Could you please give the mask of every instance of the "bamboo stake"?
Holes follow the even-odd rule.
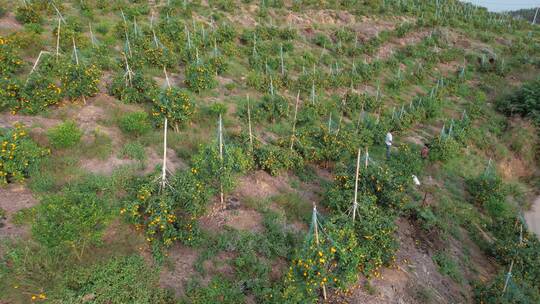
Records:
[[[253,151],[253,139],[251,121],[251,117],[250,102],[249,93],[247,96],[247,101],[248,119],[248,127],[249,133],[250,149],[252,153]]]
[[[368,147],[366,147],[366,155],[365,164],[365,168],[367,169],[369,162],[369,156]]]
[[[222,117],[220,113],[219,118],[219,155],[221,163],[221,168],[223,171],[223,161],[224,163],[223,154],[223,144],[222,125]],[[223,207],[224,205],[224,198],[223,183],[220,179],[220,201],[222,205]]]
[[[317,248],[319,245],[319,240],[318,227],[317,212],[315,203],[313,203],[313,217],[314,231]],[[323,296],[326,301],[327,298],[326,288],[323,282],[322,284],[323,292]]]
[[[336,133],[336,138],[339,134],[343,118],[343,113],[341,113],[339,121],[338,120],[338,125]]]
[[[95,47],[96,45],[96,40],[94,35],[93,32],[91,23],[89,23],[89,28],[91,40],[93,46]]]
[[[164,128],[164,136],[163,155],[162,175],[161,178],[161,188],[162,192],[165,188],[166,184],[166,173],[167,167],[166,169],[167,149],[167,135],[168,121],[167,117],[165,117]]]
[[[133,57],[132,51],[131,49],[129,37],[127,29],[127,26],[125,29],[126,42],[128,50],[130,57]]]
[[[59,46],[60,38],[61,22],[60,17],[58,20],[58,28],[57,35],[56,56],[56,62],[58,62],[59,54],[59,50],[60,44]]]
[[[54,3],[54,1],[51,1],[51,3],[53,6],[53,7],[59,16],[59,17],[64,24],[66,24],[66,22],[64,18],[57,7]],[[23,2],[26,4],[26,1]]]
[[[330,113],[328,123],[328,131],[330,135],[331,132],[332,116],[332,113]]]
[[[531,24],[532,25],[536,24],[536,21],[537,17],[540,7],[537,7],[533,20]]]
[[[280,56],[281,70],[281,74],[284,75],[285,73],[284,61],[283,54],[283,44],[281,44],[280,47]]]
[[[311,101],[313,106],[315,103],[315,85],[313,80],[312,82],[311,97]]]
[[[354,196],[353,209],[353,214],[352,216],[353,222],[355,221],[358,204],[357,198],[358,196],[358,191],[359,171],[361,154],[361,149],[359,148],[358,150],[356,167],[355,188]]]
[[[296,122],[297,116],[298,107],[300,96],[300,91],[298,91],[295,105],[295,109],[293,122],[291,138],[290,150],[292,151],[293,149],[293,147],[295,135]]]
[[[505,280],[505,284],[502,293],[503,291],[503,295],[504,295],[508,286],[510,278],[511,278],[513,266],[514,264],[514,260],[512,260],[510,267]]]
[[[27,84],[29,80],[31,75],[35,70],[39,62],[42,55],[43,54],[49,54],[49,52],[45,51],[40,51],[40,52],[32,68],[27,77],[27,79],[25,83],[25,85]]]
[[[74,37],[72,37],[72,38],[74,53],[77,67],[79,64],[78,51],[76,46]],[[82,95],[83,103],[86,104],[86,99],[84,95]]]
[[[124,52],[123,55],[126,65],[126,73],[128,77],[130,87],[131,85],[132,87],[132,75],[133,73],[130,68],[129,63],[125,54]]]
[[[163,70],[166,78],[166,82],[169,89],[171,88],[171,84],[168,76],[167,71],[165,66],[163,66]]]

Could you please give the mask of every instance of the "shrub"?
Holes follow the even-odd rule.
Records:
[[[405,193],[405,185],[397,178],[393,172],[386,167],[374,165],[360,171],[358,189],[360,195],[376,196],[376,203],[381,206],[391,207],[399,210],[404,206],[407,200]],[[356,165],[343,168],[337,168],[333,183],[326,193],[323,202],[327,207],[346,213],[352,203],[352,198],[354,193]]]
[[[208,110],[213,116],[218,117],[219,115],[223,115],[227,113],[227,107],[226,105],[222,103],[217,102],[210,105],[210,106]]]
[[[145,149],[144,151],[144,146],[137,142],[130,142],[125,144],[122,148],[120,152],[120,157],[138,160],[143,162],[146,158]]]
[[[266,171],[272,175],[277,175],[283,171],[290,170],[302,166],[303,162],[302,157],[295,152],[288,149],[269,144],[267,144],[256,148],[254,152],[255,160],[256,163],[259,168]]]
[[[457,156],[461,148],[458,142],[452,138],[447,136],[442,137],[438,136],[433,139],[431,143],[430,153],[429,154],[429,158],[434,161],[447,161]]]
[[[340,216],[333,219],[334,229],[332,238],[336,241],[340,256],[340,261],[338,264],[339,277],[347,284],[354,284],[359,269],[365,276],[370,276],[379,277],[381,267],[388,266],[395,262],[395,255],[399,247],[395,234],[397,227],[395,223],[395,216],[390,214],[382,208],[375,205],[376,198],[372,196],[365,196],[360,198],[359,205],[357,211],[357,217],[354,224],[350,216]]]
[[[498,110],[508,115],[518,114],[518,115],[531,118],[537,125],[540,125],[540,78],[527,83],[522,86],[522,87],[512,94],[497,101],[496,106]]]
[[[180,172],[169,180],[169,184],[162,189],[160,182],[156,182],[158,176],[152,176],[137,179],[129,189],[129,194],[120,213],[126,215],[130,222],[145,228],[147,241],[158,247],[161,245],[170,246],[174,241],[179,240],[186,244],[192,244],[197,241],[199,232],[196,219],[205,209],[210,193],[208,188],[197,177],[193,172]]]
[[[193,165],[191,170],[198,179],[204,182],[212,188],[216,190],[223,186],[224,191],[231,190],[236,182],[236,175],[247,172],[252,166],[252,159],[239,147],[232,145],[226,145],[223,149],[223,160],[220,159],[218,144],[214,142],[214,144],[205,146],[192,158]]]
[[[513,304],[518,303],[522,304],[531,303],[540,303],[540,294],[537,288],[532,284],[518,278],[513,277],[506,292],[503,295],[502,291],[504,287],[506,279],[506,272],[500,272],[493,280],[485,284],[477,283],[474,286],[474,297],[477,303],[496,304]]]
[[[21,6],[16,9],[16,12],[15,16],[16,20],[22,23],[40,23],[42,22],[42,18],[38,8],[37,5],[31,4],[26,4],[22,6]]]
[[[75,122],[71,121],[66,121],[52,128],[47,131],[47,135],[51,145],[55,148],[59,148],[59,149],[72,147],[79,143],[83,133],[77,126]]]
[[[46,247],[54,251],[72,250],[75,255],[80,258],[87,247],[101,242],[101,237],[107,222],[108,207],[105,200],[96,193],[98,189],[94,188],[90,190],[78,187],[65,188],[61,193],[53,195],[46,196],[38,207],[35,221],[32,226],[32,233],[36,240],[37,240]]]
[[[172,87],[162,91],[159,96],[153,107],[152,116],[158,125],[163,123],[163,118],[167,116],[170,125],[175,127],[177,130],[182,125],[186,124],[191,118],[195,111],[195,105],[191,98],[190,94],[185,90]]]
[[[186,68],[185,75],[186,73],[185,83],[188,88],[193,91],[199,93],[206,90],[213,88],[217,85],[217,81],[215,79],[215,73],[216,69],[209,64],[205,64],[196,62],[195,63],[189,64]]]
[[[272,122],[276,122],[276,120],[283,118],[287,115],[287,111],[289,103],[285,98],[279,95],[275,94],[273,95],[267,94],[263,96],[262,101],[258,105],[260,108],[262,113]]]
[[[0,36],[0,75],[6,75],[11,74],[17,71],[21,66],[23,62],[16,52],[14,44],[11,39]]]
[[[43,73],[34,73],[20,91],[17,100],[13,100],[10,107],[12,112],[19,112],[27,114],[37,114],[47,109],[47,107],[57,104],[61,101],[63,94],[62,89],[58,86],[53,78]]]
[[[437,264],[439,268],[438,267],[439,272],[450,277],[455,281],[459,283],[463,282],[463,277],[460,271],[459,267],[453,259],[444,252],[440,251],[432,256],[433,261]]]
[[[147,133],[151,130],[151,126],[148,115],[146,112],[139,111],[141,112],[134,112],[126,114],[121,117],[119,121],[119,126],[122,131],[127,134],[134,136],[139,136],[143,135]]]
[[[134,255],[123,257],[115,257],[90,267],[81,267],[69,272],[62,282],[63,288],[62,302],[76,303],[87,297],[92,294],[91,303],[149,303],[172,304],[176,302],[170,293],[158,287],[158,274],[156,270],[148,267],[142,257]]]
[[[19,100],[20,88],[20,84],[18,80],[11,77],[4,77],[0,76],[0,112],[10,107],[14,107],[18,104]]]
[[[228,67],[228,63],[227,59],[223,56],[212,56],[209,60],[209,64],[212,68],[213,73],[219,75],[220,75],[227,71]]]
[[[186,296],[190,303],[195,304],[218,303],[229,304],[244,303],[245,296],[241,289],[232,282],[224,278],[219,277],[215,277],[207,284],[209,285],[205,287],[198,283],[193,281],[189,282],[186,292]]]
[[[504,191],[503,182],[501,178],[495,173],[490,171],[493,168],[487,168],[485,172],[480,175],[479,176],[467,179],[466,183],[467,189],[472,198],[472,201],[476,204],[480,206],[484,206],[490,201],[496,200],[499,201],[504,201],[506,196],[506,192]]]
[[[8,183],[16,181],[19,182],[24,180],[29,175],[30,169],[34,166],[36,166],[43,157],[48,154],[48,150],[42,149],[28,137],[28,134],[24,126],[20,124],[16,124],[14,129],[0,129],[0,186],[6,185]]]
[[[113,80],[109,88],[109,93],[123,102],[128,103],[143,103],[143,102],[155,100],[157,85],[152,79],[146,77],[141,73],[134,73],[130,81],[124,74],[124,72],[120,72]]]
[[[98,84],[101,76],[101,71],[94,65],[68,63],[67,66],[62,69],[63,72],[60,78],[67,97],[73,100],[93,96],[99,92]]]

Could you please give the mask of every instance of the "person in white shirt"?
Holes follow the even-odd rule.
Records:
[[[393,138],[392,134],[389,131],[386,135],[385,139],[386,149],[386,155],[387,159],[390,159],[390,152],[392,144]]]

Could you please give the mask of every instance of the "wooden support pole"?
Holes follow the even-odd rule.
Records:
[[[502,293],[503,291],[503,295],[504,295],[507,289],[509,282],[510,278],[511,278],[513,266],[514,264],[514,260],[512,260],[509,270],[506,277],[504,287]]]
[[[366,149],[366,155],[365,164],[365,168],[367,169],[369,162],[369,154],[368,147],[364,148]]]
[[[127,57],[124,52],[123,55],[126,65],[126,73],[128,77],[128,82],[129,86],[132,86],[132,75],[133,73],[130,68],[129,63],[127,59]]]
[[[58,63],[59,51],[60,46],[59,44],[60,40],[61,22],[60,17],[58,20],[57,41],[56,42],[56,60]]]
[[[31,75],[35,70],[41,58],[42,54],[49,54],[49,52],[45,51],[40,51],[40,52],[32,68],[27,77],[27,79],[25,83],[25,85],[27,84],[29,80]]]
[[[283,44],[281,44],[280,47],[280,57],[281,71],[282,77],[285,73],[284,61],[283,52]]]
[[[296,122],[297,118],[298,107],[300,96],[300,91],[298,91],[295,105],[295,109],[293,121],[292,131],[291,138],[290,149],[292,152],[294,143],[295,135]]]
[[[251,117],[250,102],[250,98],[248,93],[247,98],[247,102],[248,120],[249,140],[250,142],[250,151],[253,152],[253,138],[251,121]]]
[[[222,120],[222,116],[220,113],[219,118],[219,154],[221,165],[221,169],[223,170],[224,161],[223,154],[223,141]],[[224,207],[224,196],[223,183],[220,179],[220,201],[223,207]]]
[[[313,203],[313,219],[314,231],[315,239],[317,247],[319,246],[319,238],[318,227],[317,212],[315,203]],[[326,301],[327,297],[326,287],[324,283],[322,283],[323,292],[323,296]]]
[[[164,126],[163,154],[162,174],[161,179],[161,188],[162,192],[165,188],[166,184],[166,172],[167,168],[166,164],[167,154],[167,137],[168,121],[167,117],[165,117]]]
[[[167,85],[169,89],[171,88],[171,84],[169,79],[167,71],[165,66],[163,66],[163,70],[165,75]]]
[[[355,220],[357,211],[358,203],[358,192],[359,172],[361,155],[361,149],[359,148],[358,150],[356,167],[355,182],[354,202],[353,203],[353,212],[352,217],[354,223]]]
[[[91,40],[91,42],[94,48],[95,46],[96,48],[96,40],[93,32],[91,23],[89,23],[89,28]]]

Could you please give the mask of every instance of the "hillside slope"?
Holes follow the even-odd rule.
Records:
[[[53,303],[538,303],[540,299],[540,242],[532,230],[529,210],[539,193],[540,28],[529,23],[454,0],[424,1],[417,0],[293,1],[274,0],[144,1],[140,0],[14,1],[0,0],[0,241],[0,303],[48,302]],[[386,147],[388,131],[393,135],[392,146]]]

